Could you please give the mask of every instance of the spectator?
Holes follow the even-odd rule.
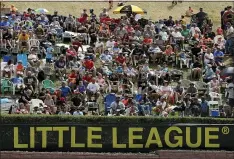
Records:
[[[61,93],[61,97],[67,97],[71,94],[71,90],[70,87],[66,86],[66,82],[62,82],[62,87],[60,87]]]

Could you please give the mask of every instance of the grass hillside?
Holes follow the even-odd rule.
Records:
[[[145,2],[141,1],[143,2],[127,2],[127,4],[133,4],[143,8],[143,9],[147,10],[148,14],[143,17],[154,19],[152,20],[157,20],[161,18],[166,18],[170,15],[171,15],[176,19],[180,18],[181,15],[185,14],[185,12],[188,8],[190,6],[193,8],[195,13],[199,10],[200,7],[204,8],[204,11],[207,12],[214,22],[216,26],[220,24],[220,11],[224,9],[227,5],[233,5],[233,2],[184,2],[172,7],[171,2]],[[7,8],[8,7],[13,4],[16,7],[21,11],[26,10],[28,7],[36,9],[37,8],[45,8],[51,12],[52,14],[54,10],[58,10],[60,14],[67,15],[70,13],[74,15],[75,16],[79,16],[84,8],[89,9],[94,9],[95,13],[99,14],[103,7],[108,7],[108,1],[104,0],[100,2],[91,2],[87,0],[84,0],[84,2],[4,2]],[[110,15],[115,17],[119,17],[119,15],[113,15],[111,10]],[[114,9],[117,5],[117,2],[114,2]]]

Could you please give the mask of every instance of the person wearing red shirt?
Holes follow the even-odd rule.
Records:
[[[125,33],[122,39],[122,43],[129,43],[130,39],[127,33]]]
[[[123,65],[126,61],[126,58],[124,57],[122,53],[119,53],[118,57],[116,58],[116,62],[119,64]]]
[[[84,85],[88,86],[86,85],[92,81],[92,74],[88,72],[86,72],[86,73],[83,77],[82,79],[84,83]]]
[[[76,51],[71,44],[68,50],[67,48],[66,55],[68,59],[68,60],[72,60],[74,56],[75,58],[77,56],[77,52]]]
[[[78,52],[79,48],[81,48],[82,50],[82,54],[84,50],[83,50],[82,42],[79,41],[79,38],[76,37],[74,41],[72,43],[73,48]]]
[[[94,62],[93,61],[88,58],[90,57],[85,57],[83,64],[83,65],[85,68],[86,69],[89,71],[92,71],[95,76],[96,74],[96,70],[94,64]]]
[[[151,38],[150,38],[149,34],[146,34],[146,36],[144,40],[143,39],[143,44],[150,45],[153,43],[153,39]]]
[[[75,71],[76,70],[71,70],[71,72],[68,77],[68,81],[70,88],[74,89],[74,88],[76,81],[77,75]]]

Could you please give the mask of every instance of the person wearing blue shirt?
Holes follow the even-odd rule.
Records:
[[[53,48],[50,43],[49,46],[46,50],[46,62],[51,63],[52,62],[53,54],[54,49]]]
[[[218,66],[222,66],[223,65],[223,61],[224,53],[222,52],[220,47],[218,46],[216,51],[214,53],[214,57],[215,61]]]
[[[205,97],[202,97],[201,100],[202,100],[201,103],[201,117],[208,117],[209,115],[209,108],[208,103],[205,99]]]
[[[11,79],[12,82],[16,87],[18,89],[24,88],[24,85],[23,78],[19,77],[21,76],[17,74],[17,76]]]
[[[6,28],[10,26],[10,23],[8,21],[8,17],[3,17],[3,18],[0,23],[0,28]]]
[[[105,50],[103,54],[101,54],[100,58],[103,64],[104,63],[110,63],[112,61],[112,57],[109,53],[108,50]]]
[[[62,82],[62,87],[60,88],[61,92],[61,96],[63,97],[67,97],[71,92],[71,91],[70,87],[66,86],[66,83],[64,82]]]

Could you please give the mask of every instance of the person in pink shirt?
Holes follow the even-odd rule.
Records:
[[[132,24],[128,24],[125,28],[128,33],[130,32],[130,33],[134,31],[134,28],[130,25]]]
[[[98,73],[98,77],[97,77],[96,81],[100,87],[101,90],[106,90],[107,86],[106,82],[102,75],[103,74]]]
[[[72,58],[77,56],[77,52],[76,51],[73,47],[71,44],[68,50],[67,48],[66,55],[69,60],[72,59]]]

